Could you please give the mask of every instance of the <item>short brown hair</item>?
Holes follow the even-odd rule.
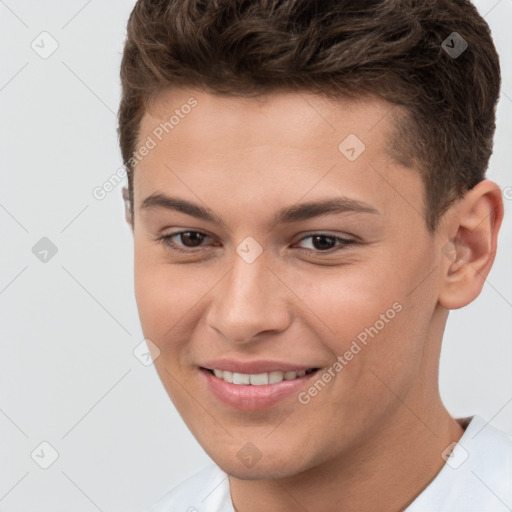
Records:
[[[390,142],[391,152],[398,162],[420,169],[425,185],[425,219],[430,230],[434,231],[441,216],[452,203],[484,178],[491,153],[495,128],[495,110],[500,88],[499,59],[487,24],[468,0],[139,0],[130,14],[121,67],[122,97],[119,112],[119,137],[123,161],[128,173],[128,191],[133,223],[133,187],[134,155],[141,120],[151,99],[163,91],[175,87],[198,87],[211,93],[251,96],[268,93],[278,89],[303,90],[325,94],[332,97],[374,95],[400,106],[405,115],[394,116],[396,129]],[[454,38],[469,46],[459,55],[450,54],[447,48],[455,46]]]

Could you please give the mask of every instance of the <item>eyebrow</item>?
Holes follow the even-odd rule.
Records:
[[[363,202],[345,197],[339,197],[318,201],[303,203],[284,208],[277,213],[273,220],[272,227],[282,224],[295,222],[332,214],[355,213],[381,214],[378,210]],[[180,198],[172,197],[159,193],[155,193],[145,198],[141,204],[141,210],[156,208],[161,208],[178,211],[193,217],[225,226],[225,223],[210,209]]]

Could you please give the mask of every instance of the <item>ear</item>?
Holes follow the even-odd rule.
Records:
[[[129,225],[133,232],[133,217],[131,209],[128,189],[124,186],[122,189],[122,197],[124,202],[125,212],[125,219],[126,221]]]
[[[449,226],[442,250],[444,255],[443,262],[442,280],[439,298],[440,305],[448,309],[457,309],[465,306],[471,302],[479,295],[491,268],[496,254],[498,233],[503,217],[503,202],[500,187],[491,181],[484,180],[471,189],[447,214],[449,218],[446,225]]]

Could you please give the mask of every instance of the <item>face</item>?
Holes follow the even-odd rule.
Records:
[[[281,92],[254,99],[215,96],[193,89],[169,91],[161,95],[142,120],[139,143],[149,148],[136,167],[134,177],[134,224],[136,297],[144,335],[160,350],[154,365],[169,396],[195,437],[214,461],[226,471],[243,479],[291,476],[326,463],[367,441],[400,414],[398,396],[421,408],[434,374],[430,346],[439,333],[434,330],[437,300],[436,269],[440,252],[436,238],[427,231],[423,214],[423,186],[418,170],[401,167],[387,155],[387,144],[393,127],[391,106],[377,99],[333,100],[306,93]]]

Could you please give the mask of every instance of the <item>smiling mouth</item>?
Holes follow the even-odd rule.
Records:
[[[296,371],[273,371],[265,373],[251,374],[247,374],[217,369],[201,368],[219,379],[232,384],[247,386],[256,386],[272,384],[278,384],[284,381],[298,379],[316,372],[320,368],[311,368],[306,370]]]

